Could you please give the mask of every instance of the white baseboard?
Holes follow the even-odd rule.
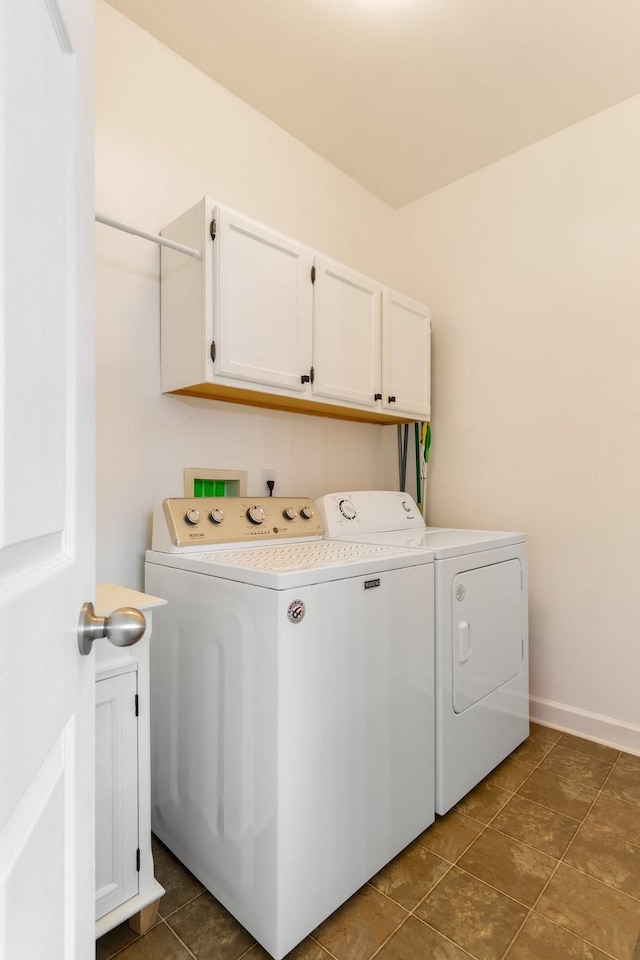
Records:
[[[640,756],[640,726],[635,725],[609,717],[592,713],[570,706],[530,696],[530,716],[532,720],[541,724],[622,750]]]

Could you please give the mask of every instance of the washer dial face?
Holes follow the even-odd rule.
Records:
[[[356,509],[353,503],[346,499],[342,499],[339,504],[339,509],[343,517],[348,520],[352,520],[356,518],[357,513]]]
[[[304,519],[309,520],[313,518],[314,512],[311,506],[306,505],[301,508],[301,514]]]
[[[285,519],[290,520],[294,520],[298,515],[297,510],[293,507],[286,507],[283,511],[283,515]]]
[[[262,507],[257,505],[253,505],[247,509],[247,517],[251,523],[258,525],[262,524],[265,518],[265,511]]]
[[[189,509],[185,515],[185,520],[191,525],[195,525],[199,522],[201,518],[201,514],[199,510],[195,509]]]
[[[209,516],[210,520],[215,524],[220,524],[224,519],[224,511],[218,508],[211,510]]]

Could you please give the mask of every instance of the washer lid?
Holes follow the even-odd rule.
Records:
[[[399,546],[355,543],[342,541],[318,540],[269,545],[261,544],[251,545],[233,544],[213,550],[176,554],[147,551],[147,561],[198,573],[274,589],[283,589],[401,569],[406,567],[433,564],[433,554],[424,550],[409,550]]]

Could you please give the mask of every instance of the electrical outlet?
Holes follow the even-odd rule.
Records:
[[[273,495],[276,495],[277,475],[275,469],[263,469],[261,472],[261,488],[260,492],[262,496],[269,496],[270,494],[269,488],[266,481],[273,481],[274,485]]]

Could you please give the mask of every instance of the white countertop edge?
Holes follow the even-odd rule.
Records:
[[[97,615],[104,616],[109,614],[118,608],[128,606],[143,610],[167,604],[165,599],[157,597],[115,584],[103,583],[96,585],[95,596],[95,610]]]

